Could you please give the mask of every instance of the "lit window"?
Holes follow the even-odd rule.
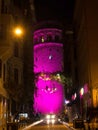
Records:
[[[42,37],[41,41],[44,42],[44,38]]]
[[[51,60],[53,56],[51,55],[49,55],[49,60]]]

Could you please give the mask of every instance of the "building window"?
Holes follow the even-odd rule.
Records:
[[[18,82],[18,69],[16,67],[14,70],[14,80],[17,84]]]
[[[6,31],[3,25],[4,24],[0,24],[0,39],[4,39],[6,35]]]
[[[2,60],[0,58],[0,79],[2,76]]]
[[[75,62],[77,59],[77,55],[76,46],[74,46],[74,58]]]
[[[0,23],[0,40],[2,37],[2,25]]]
[[[17,41],[14,46],[14,56],[17,57],[19,56],[19,47]]]
[[[76,66],[75,69],[75,77],[78,81],[78,71]]]
[[[7,6],[5,4],[5,0],[2,0],[1,3],[1,12],[2,14],[7,13]]]
[[[4,0],[2,0],[1,3],[1,13],[4,13]]]
[[[3,66],[3,81],[5,81],[5,63]]]

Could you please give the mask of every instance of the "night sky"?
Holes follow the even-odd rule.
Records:
[[[72,23],[72,21],[74,9],[75,0],[32,0],[34,1],[35,15],[38,22],[43,21],[52,20],[56,20],[60,22],[63,22],[64,24],[68,23]],[[14,0],[14,4],[16,5],[20,8],[23,7],[21,8],[26,8],[27,4],[28,6],[29,1],[25,0]]]
[[[35,12],[37,20],[38,21],[54,20],[60,21],[64,23],[66,22],[69,23],[67,22],[71,23],[72,22],[73,14],[75,0],[34,0],[35,10]]]

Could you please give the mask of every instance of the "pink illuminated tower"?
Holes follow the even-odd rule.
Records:
[[[63,60],[64,62],[63,51],[62,34],[62,29],[58,27],[53,24],[48,22],[49,23],[46,23],[40,24],[34,32],[33,39],[34,39],[33,43],[34,43],[33,49],[34,61],[34,67],[33,69],[35,77],[34,84],[35,82],[34,99],[34,108],[36,113],[40,113],[44,114],[53,113],[57,114],[61,112],[63,108],[64,104],[64,90],[63,77],[64,79],[63,73],[64,69],[64,65]]]

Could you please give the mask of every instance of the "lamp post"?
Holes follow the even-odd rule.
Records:
[[[15,46],[16,43],[21,42],[22,44],[23,40],[24,31],[22,27],[18,26],[19,27],[12,27],[11,29],[11,33],[12,39],[11,39],[13,44],[10,45],[12,45],[11,50],[11,55],[14,56],[12,55],[16,56],[17,55],[18,57],[18,53],[21,51],[18,52],[17,46]],[[9,103],[9,108],[8,113],[9,111],[8,116],[11,116],[12,104],[12,98],[10,98],[9,102],[8,105]],[[14,80],[10,78],[11,76],[11,74],[9,74],[9,70],[8,71],[8,77],[7,81],[8,79],[8,84],[10,84],[10,86],[14,84],[12,83],[16,83],[12,81]],[[16,92],[12,90],[10,92],[11,97],[13,93],[14,92]],[[13,71],[14,73],[14,68],[15,64],[13,62],[13,69],[12,67]],[[11,67],[11,63],[9,61],[9,68]],[[23,45],[21,44],[19,44],[19,47]],[[13,50],[14,54],[12,54],[12,52]],[[15,61],[15,62],[16,63],[18,60]],[[20,47],[19,49],[21,49]],[[11,60],[13,60],[12,58]],[[17,41],[19,42],[16,42]]]

